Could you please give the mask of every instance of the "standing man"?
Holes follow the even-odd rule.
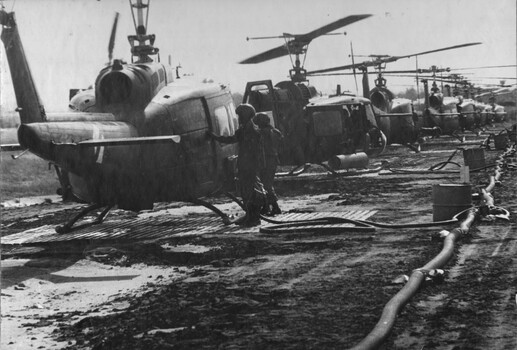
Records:
[[[265,202],[265,192],[264,187],[259,178],[259,171],[263,166],[263,158],[261,148],[261,136],[257,127],[254,123],[255,111],[254,107],[248,104],[241,104],[236,109],[236,113],[239,118],[239,127],[233,136],[218,136],[210,132],[209,135],[219,142],[226,143],[238,143],[238,157],[237,161],[238,181],[241,196],[245,206],[246,214],[243,220],[238,222],[238,224],[250,227],[260,225],[260,211]]]
[[[264,113],[258,113],[255,117],[255,122],[259,127],[262,140],[264,162],[264,166],[260,171],[260,177],[266,191],[266,204],[262,212],[264,214],[276,215],[281,213],[281,210],[278,205],[278,199],[273,185],[277,167],[279,163],[278,152],[283,136],[281,132],[270,124],[270,119],[268,115]]]

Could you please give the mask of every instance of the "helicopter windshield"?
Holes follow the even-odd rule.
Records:
[[[366,105],[364,105],[365,110],[367,119],[372,126],[377,124],[375,117],[374,111],[373,110],[372,105],[368,104]]]

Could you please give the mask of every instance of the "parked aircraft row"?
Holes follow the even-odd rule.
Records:
[[[206,136],[208,132],[226,136],[234,134],[239,125],[229,87],[208,81],[198,82],[193,79],[179,78],[172,67],[160,62],[154,35],[147,33],[149,1],[131,0],[130,6],[135,22],[135,34],[128,37],[131,47],[131,63],[111,58],[114,34],[109,41],[109,64],[101,69],[92,88],[71,93],[70,113],[53,114],[47,113],[36,89],[23,48],[14,14],[0,10],[0,23],[3,27],[2,36],[11,73],[21,122],[18,132],[19,145],[56,166],[65,195],[90,205],[57,230],[62,233],[71,230],[76,221],[93,210],[104,208],[97,221],[102,220],[112,206],[132,210],[148,209],[159,201],[188,201],[202,204],[218,213],[226,223],[231,223],[226,215],[201,198],[223,189],[232,190],[235,176],[236,146],[218,143]],[[451,103],[433,86],[422,104],[396,100],[380,81],[368,95],[361,97],[337,91],[336,96],[322,97],[306,78],[309,74],[300,63],[300,56],[305,54],[311,41],[321,35],[365,19],[371,15],[351,15],[303,35],[283,34],[286,44],[241,61],[244,64],[256,63],[287,55],[295,56],[290,80],[274,84],[269,80],[248,82],[242,102],[252,104],[258,112],[266,112],[274,125],[284,133],[285,139],[280,156],[282,164],[299,166],[309,162],[321,164],[334,157],[341,159],[337,166],[347,167],[347,158],[359,154],[374,155],[382,151],[388,143],[414,143],[423,132],[440,128],[443,133],[452,133],[461,128],[468,128],[479,113],[464,100],[460,103]],[[407,56],[380,58],[368,65],[373,66],[384,60],[388,62]],[[423,54],[477,44],[472,43],[421,53]],[[464,116],[468,122],[464,125],[459,122],[458,115]],[[117,16],[112,31],[116,30]],[[367,82],[366,68],[363,81]]]
[[[459,92],[461,86],[468,82],[459,80],[456,76],[444,81],[437,73],[450,72],[450,68],[440,69],[434,66],[429,69],[425,69],[398,71],[385,71],[386,64],[404,58],[481,44],[477,42],[464,44],[402,56],[370,55],[371,61],[317,70],[308,72],[308,76],[321,75],[356,75],[355,70],[362,70],[363,95],[370,99],[375,109],[380,128],[387,136],[389,144],[413,144],[423,136],[440,134],[453,135],[466,130],[478,130],[488,123],[495,121],[501,121],[505,115],[504,106],[496,105],[495,99],[484,103],[480,100],[474,99],[469,89]],[[415,100],[411,100],[404,98],[396,98],[394,93],[388,89],[384,74],[412,74],[418,83],[422,83],[425,97]],[[368,75],[368,67],[376,67],[377,77],[374,88],[370,90]],[[441,91],[437,83],[441,81],[454,85],[451,90],[451,85],[445,85],[446,91]],[[334,72],[354,69],[354,73]]]

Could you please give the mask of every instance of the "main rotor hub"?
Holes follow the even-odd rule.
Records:
[[[132,62],[136,56],[137,58],[136,62],[142,63],[154,61],[148,56],[157,54],[160,50],[154,47],[155,35],[153,34],[147,34],[147,29],[149,5],[150,0],[144,3],[144,0],[130,0],[132,14],[136,35],[129,35],[128,40],[131,46]],[[145,23],[144,20],[144,9],[145,11]]]

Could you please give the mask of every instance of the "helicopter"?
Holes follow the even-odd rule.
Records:
[[[387,63],[391,63],[403,58],[416,57],[427,54],[481,44],[477,42],[475,43],[468,43],[401,56],[379,55],[375,54],[367,55],[371,60],[359,63],[355,63],[352,45],[351,46],[351,52],[352,64],[329,68],[316,70],[308,72],[307,75],[311,76],[340,75],[352,75],[356,76],[356,70],[362,71],[363,96],[370,99],[375,109],[377,121],[380,128],[387,137],[387,144],[402,144],[418,151],[419,147],[415,148],[412,146],[415,142],[420,141],[422,136],[437,136],[442,132],[434,125],[426,125],[423,119],[418,117],[411,100],[403,98],[396,98],[394,93],[389,90],[386,84],[386,80],[383,75],[386,73],[396,73],[402,71],[385,71]],[[372,73],[377,74],[374,87],[370,90],[368,74]],[[353,70],[353,73],[332,73],[343,70]],[[375,67],[376,72],[369,72],[367,67]],[[417,70],[416,73],[423,73],[429,71],[423,70]]]
[[[506,113],[503,106],[497,105],[494,100],[484,103],[475,99],[473,92],[473,84],[464,77],[454,73],[446,77],[437,77],[434,71],[432,76],[420,79],[424,86],[424,92],[425,96],[423,100],[418,100],[414,102],[416,109],[422,113],[424,120],[427,125],[437,125],[442,129],[443,133],[461,139],[457,134],[458,131],[470,131],[475,132],[482,129],[484,125],[502,121]],[[431,94],[429,92],[429,80],[432,80]],[[437,82],[442,82],[442,89],[439,88]]]
[[[513,85],[509,85],[507,86],[487,89],[479,88],[478,92],[475,96],[476,101],[486,104],[496,103],[499,105],[504,107],[515,108],[517,99],[517,86]]]
[[[385,137],[377,126],[371,103],[368,99],[349,94],[342,94],[338,85],[336,96],[323,97],[307,79],[307,72],[303,65],[310,42],[319,36],[341,34],[330,32],[372,16],[364,14],[345,17],[305,34],[284,34],[280,36],[259,37],[247,38],[247,40],[279,38],[284,39],[285,44],[242,60],[239,64],[255,64],[288,55],[293,65],[289,72],[290,80],[282,81],[273,86],[272,80],[251,81],[247,83],[243,97],[243,103],[249,103],[259,112],[267,113],[272,124],[284,134],[284,141],[279,153],[280,164],[300,167],[310,163],[323,165],[328,160],[338,158],[345,161],[331,162],[337,170],[345,168],[351,164],[345,160],[353,154],[360,153],[363,160],[367,155],[382,152],[385,145]],[[357,164],[356,160],[351,162]]]
[[[424,85],[424,98],[412,102],[425,128],[435,127],[440,129],[442,133],[462,140],[463,138],[457,135],[457,131],[471,131],[477,133],[487,124],[504,119],[506,113],[503,107],[488,101],[482,101],[475,96],[475,90],[477,90],[471,79],[455,72],[468,69],[480,69],[510,67],[515,67],[515,65],[507,65],[503,66],[490,66],[467,68],[438,68],[434,65],[429,69],[423,69],[396,71],[385,71],[384,74],[411,74],[409,75],[396,75],[404,77],[414,77]],[[433,83],[429,93],[429,82]],[[440,89],[437,82],[442,84]]]
[[[477,102],[492,106],[493,110],[500,109],[496,106],[505,107],[515,111],[515,109],[517,98],[517,84],[513,83],[509,84],[505,82],[510,78],[506,77],[503,78],[499,77],[493,79],[501,79],[499,84],[485,84],[474,87],[474,97]],[[496,120],[502,120],[504,116],[498,115],[501,113],[496,113]],[[514,80],[517,78],[512,78],[510,79]]]
[[[14,13],[0,10],[0,21],[7,60],[9,64],[21,122],[18,132],[18,139],[21,147],[48,161],[62,171],[61,175],[66,181],[76,200],[89,204],[63,225],[55,227],[59,234],[78,228],[74,224],[88,213],[103,209],[93,223],[101,223],[112,207],[136,211],[151,209],[156,202],[177,201],[190,202],[203,205],[218,214],[226,225],[231,223],[228,216],[211,204],[201,199],[222,189],[232,189],[235,176],[236,146],[219,144],[207,136],[207,132],[225,136],[232,135],[238,127],[238,121],[229,87],[207,80],[201,81],[174,79],[173,68],[159,61],[159,48],[154,46],[155,35],[147,33],[149,1],[131,0],[130,5],[136,34],[127,36],[131,47],[131,64],[116,58],[100,70],[93,88],[79,91],[71,112],[51,114],[46,112],[40,99],[25,56]]]

